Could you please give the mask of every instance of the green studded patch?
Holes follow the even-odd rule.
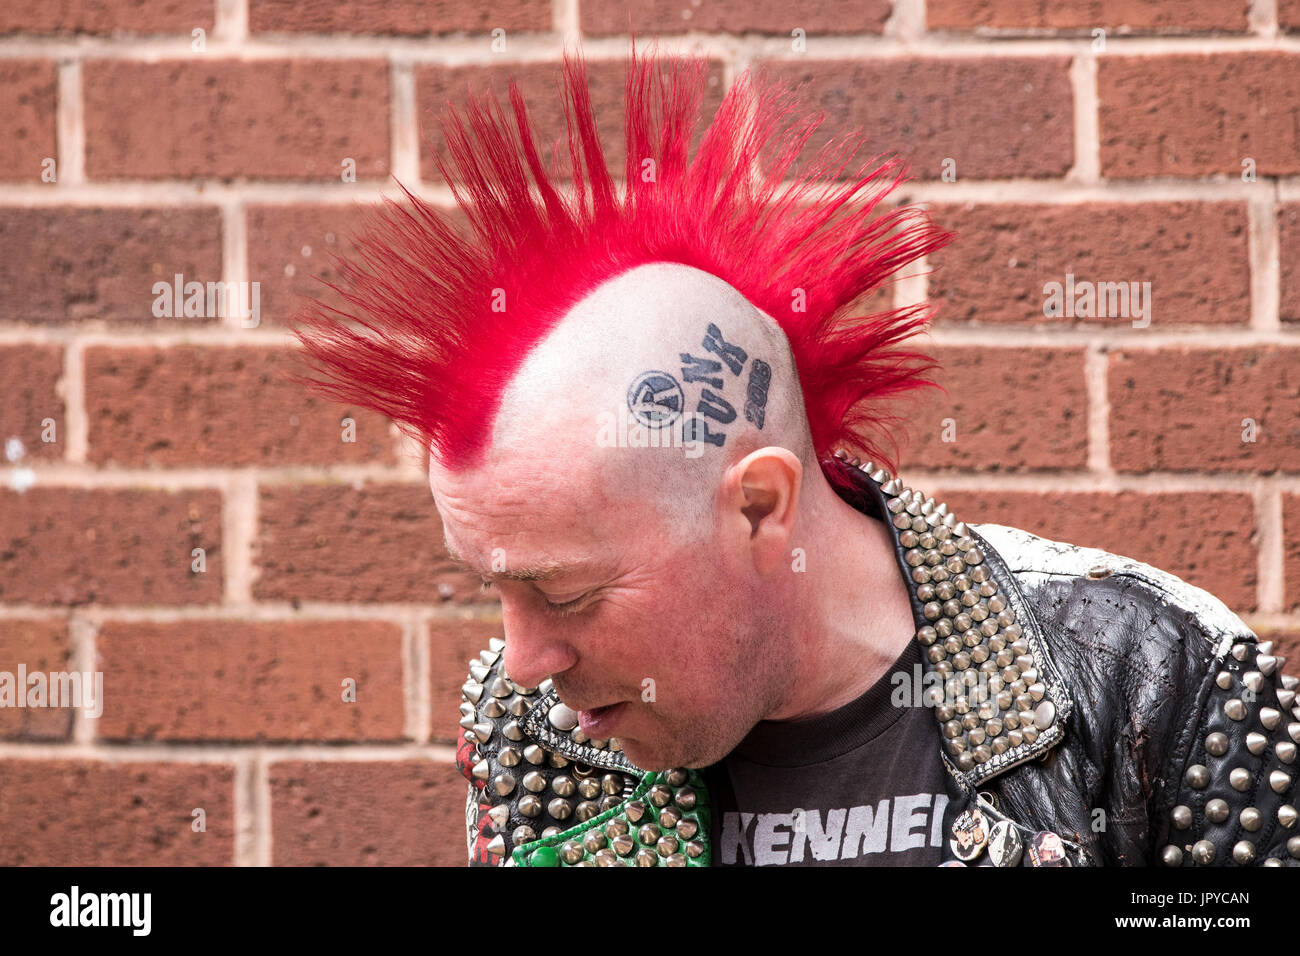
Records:
[[[701,775],[693,769],[675,769],[659,773],[646,773],[628,800],[570,829],[516,848],[511,856],[514,865],[529,867],[568,866],[681,866],[706,867],[710,865],[709,831],[710,815],[708,792]]]

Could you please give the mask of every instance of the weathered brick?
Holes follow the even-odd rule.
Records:
[[[1277,0],[1276,4],[1278,21],[1280,28],[1285,31],[1300,31],[1300,0]]]
[[[262,486],[260,497],[260,527],[256,549],[260,576],[253,589],[258,600],[313,600],[333,602],[492,602],[493,598],[481,592],[478,580],[454,567],[444,549],[441,523],[428,487],[416,484],[367,483],[359,486],[328,484]]]
[[[279,761],[269,767],[274,866],[342,865],[373,865],[406,866],[425,865],[464,866],[466,859],[465,814],[466,782],[452,763],[423,760],[394,761]]]
[[[396,461],[395,442],[386,418],[372,411],[344,406],[316,396],[287,378],[287,374],[304,370],[293,347],[253,347],[177,346],[168,348],[93,347],[85,352],[86,408],[90,424],[88,459],[95,463],[166,467],[210,465],[345,464]],[[347,417],[355,421],[355,428],[340,425]]]
[[[936,348],[930,351],[945,369],[930,376],[948,391],[926,388],[918,397],[918,411],[907,416],[915,442],[905,458],[914,466],[984,471],[1036,469],[1069,470],[1087,466],[1087,395],[1084,377],[1084,349],[1019,348],[1013,349],[962,346]]]
[[[970,523],[995,523],[1019,528],[1050,539],[1104,550],[1151,564],[1215,595],[1238,614],[1254,610],[1257,602],[1257,537],[1252,497],[1248,494],[1196,492],[1159,494],[1083,492],[1032,493],[989,491],[936,491],[921,489],[946,502],[958,519]]]
[[[56,105],[57,87],[56,69],[53,61],[8,59],[0,61],[0,180],[40,183],[47,174],[46,159],[57,159]]]
[[[1152,350],[1117,351],[1111,354],[1109,364],[1110,440],[1113,465],[1120,471],[1300,471],[1300,349],[1277,346],[1212,349],[1181,347]]]
[[[320,281],[338,282],[340,278],[330,259],[331,254],[349,256],[355,251],[351,238],[357,235],[373,206],[357,203],[343,205],[252,205],[247,210],[248,268],[250,279],[259,282],[262,324],[284,325],[300,309],[308,305],[307,298],[319,299],[330,307],[345,308],[344,299]]]
[[[549,171],[553,145],[562,140],[566,129],[558,63],[515,63],[508,67],[465,66],[461,67],[430,66],[418,67],[415,72],[422,149],[421,177],[431,182],[442,182],[434,156],[449,158],[442,129],[448,102],[461,117],[470,95],[480,101],[489,90],[494,92],[505,108],[509,109],[508,88],[513,77],[528,107],[540,152]],[[624,60],[592,60],[587,63],[588,82],[593,109],[598,117],[607,166],[615,176],[623,176],[626,155],[623,126],[626,68]],[[699,142],[724,93],[721,62],[711,60],[702,118],[695,132],[695,143]],[[562,169],[567,169],[567,149],[561,148]]]
[[[920,179],[938,179],[951,159],[958,180],[994,178],[1041,178],[1063,176],[1074,163],[1072,98],[1068,57],[943,58],[824,60],[805,62],[769,61],[764,64],[774,75],[799,88],[800,99],[808,108],[825,111],[827,120],[809,141],[805,156],[832,137],[860,131],[860,159],[892,151],[910,163],[913,175]]]
[[[1250,317],[1250,275],[1247,210],[1243,204],[1226,202],[1173,202],[1165,203],[1120,203],[933,206],[936,221],[959,234],[957,240],[931,258],[930,295],[940,306],[935,322],[1026,323],[1057,326],[1096,324],[1132,329],[1128,334],[1142,335],[1142,322],[1154,329],[1185,324],[1248,324]],[[1046,316],[1048,283],[1059,283],[1063,295],[1068,275],[1072,275],[1078,304],[1080,283],[1128,283],[1150,283],[1149,314],[1137,319],[1131,295],[1127,310],[1122,300],[1096,299],[1092,317]]]
[[[580,0],[581,27],[584,33],[595,35],[627,34],[630,29],[638,34],[696,31],[779,34],[789,37],[796,28],[808,34],[864,33],[881,34],[891,11],[890,0],[822,0],[818,3],[793,5],[775,0],[720,0],[703,4],[676,0]]]
[[[0,208],[0,321],[38,323],[97,320],[139,323],[207,323],[213,319],[154,319],[154,284],[159,281],[171,282],[175,273],[204,282],[221,279],[221,224],[218,210],[200,207],[156,209],[122,207],[102,208],[35,207],[31,208]]]
[[[66,606],[86,604],[143,605],[207,604],[219,601],[222,593],[221,500],[219,492],[203,489],[176,491],[129,489],[86,489],[37,485],[22,493],[0,488],[0,602]],[[196,547],[204,549],[206,570],[200,573],[191,570]]]
[[[6,0],[0,7],[0,34],[25,33],[50,35],[131,33],[139,34],[190,33],[195,27],[211,31],[214,24],[214,1],[210,0],[86,0]]]
[[[1250,3],[1246,0],[1094,0],[1086,3],[1068,0],[927,0],[926,15],[928,29],[966,30],[983,27],[1002,30],[1067,31],[1102,29],[1120,35],[1138,32],[1185,33],[1211,31],[1241,32],[1247,30]]]
[[[25,667],[28,674],[69,671],[70,651],[68,633],[69,624],[66,618],[30,619],[0,618],[0,670],[12,675],[17,699],[12,704],[28,700],[28,687],[18,680],[20,665]],[[0,740],[44,740],[67,739],[72,729],[73,709],[65,706],[54,707],[0,706]]]
[[[508,36],[517,32],[549,32],[552,24],[552,3],[548,0],[505,0],[487,5],[470,4],[453,0],[249,0],[249,22],[252,32],[296,32],[361,34],[424,35],[464,32],[482,34],[485,45],[490,31],[497,28],[504,29]]]
[[[59,346],[28,344],[0,347],[0,443],[5,445],[4,459],[7,464],[20,465],[34,461],[50,461],[62,458],[66,444],[65,405],[61,392],[63,352]],[[52,419],[52,430],[41,423]],[[44,441],[47,436],[55,440]]]
[[[1236,180],[1243,174],[1245,159],[1254,159],[1256,175],[1285,175],[1300,172],[1300,127],[1294,122],[1293,105],[1300,97],[1300,54],[1280,51],[1253,51],[1237,53],[1181,54],[1162,56],[1107,55],[1098,60],[1099,133],[1102,176],[1112,178],[1225,175]]]
[[[402,739],[405,719],[400,626],[381,621],[240,621],[209,619],[160,623],[109,621],[100,627],[96,645],[106,685],[105,711],[96,726],[100,738],[121,740],[216,741],[361,741]],[[345,681],[355,681],[355,701],[344,700]]]
[[[346,159],[353,159],[358,180],[386,176],[389,162],[389,84],[387,64],[381,60],[288,60],[170,60],[153,63],[124,60],[88,61],[84,66],[87,177],[94,179],[164,179],[194,177],[340,181]]]
[[[431,665],[432,735],[435,740],[455,744],[460,735],[458,706],[461,700],[461,689],[466,679],[469,661],[477,658],[480,651],[488,649],[489,640],[503,637],[502,621],[498,615],[489,619],[437,620],[430,625],[429,644]]]
[[[1300,609],[1300,494],[1286,494],[1282,496],[1283,512],[1283,535],[1284,561],[1283,568],[1286,606],[1292,610]]]
[[[1300,203],[1283,204],[1278,210],[1280,289],[1280,300],[1279,309],[1281,322],[1300,322]]]
[[[0,866],[130,866],[233,865],[234,852],[234,769],[226,764],[133,762],[113,763],[67,759],[0,760],[0,778],[5,782],[0,802]],[[195,831],[197,809],[202,809],[203,830]]]

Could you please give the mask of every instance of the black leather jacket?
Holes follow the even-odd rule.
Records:
[[[957,521],[943,505],[904,487],[898,479],[838,455],[823,468],[841,470],[840,497],[893,529],[900,571],[908,582],[937,728],[936,742],[948,775],[944,860],[977,865],[1300,865],[1300,831],[1296,818],[1300,709],[1295,706],[1297,679],[1281,675],[1283,661],[1215,597],[1149,565],[1102,551],[1050,541],[1012,527]],[[683,770],[654,781],[601,742],[593,743],[544,719],[558,705],[552,690],[517,689],[510,702],[523,720],[485,714],[483,702],[506,690],[495,650],[471,673],[461,711],[465,737],[457,759],[471,783],[468,817],[471,862],[528,864],[544,857],[566,864],[708,862],[702,835],[683,842],[659,824],[660,845],[624,839],[616,857],[591,831],[653,819],[656,810],[643,799],[656,781],[671,810],[680,784],[693,800],[703,778]],[[516,771],[497,759],[511,744],[541,746],[529,785],[594,771],[607,785],[600,803],[580,803],[577,827],[565,799],[530,807]]]

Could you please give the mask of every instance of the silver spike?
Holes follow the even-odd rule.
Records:
[[[505,641],[500,638],[494,637],[489,639],[489,649],[494,652],[499,652],[505,649]]]
[[[1276,728],[1280,722],[1282,716],[1281,712],[1274,708],[1268,707],[1262,707],[1260,710],[1260,721],[1267,729],[1272,730]]]
[[[506,710],[498,698],[490,698],[483,706],[482,711],[482,715],[490,719],[495,719],[506,715]]]
[[[1279,702],[1284,709],[1290,709],[1294,704],[1297,695],[1295,691],[1279,688],[1276,693]]]
[[[1263,753],[1267,746],[1268,742],[1268,738],[1264,735],[1258,732],[1251,732],[1247,734],[1246,743],[1247,748],[1251,754],[1258,756]]]
[[[477,682],[481,682],[485,681],[490,670],[477,661],[470,663],[469,674],[472,679]]]
[[[1274,647],[1274,642],[1270,640],[1261,642],[1256,645],[1257,653],[1260,655],[1271,655]]]
[[[1298,749],[1294,743],[1284,741],[1275,744],[1275,751],[1280,762],[1287,764],[1293,763]]]
[[[479,658],[482,664],[489,667],[496,663],[499,656],[500,655],[496,652],[484,650],[479,653]]]
[[[1232,646],[1231,651],[1232,656],[1238,661],[1244,661],[1248,655],[1249,649],[1247,645],[1243,643],[1237,643]]]
[[[1280,770],[1275,770],[1270,773],[1269,778],[1269,783],[1272,790],[1276,793],[1281,794],[1287,791],[1291,785],[1292,779],[1289,775]]]
[[[483,685],[477,682],[471,681],[462,686],[462,694],[471,701],[477,703],[482,696],[484,690]]]
[[[499,831],[509,822],[510,810],[508,804],[498,804],[488,810],[488,815],[495,828]]]
[[[497,834],[489,843],[487,847],[488,852],[496,856],[504,856],[506,851],[506,847],[503,835]]]
[[[487,780],[490,774],[490,766],[487,760],[481,760],[472,767],[472,774],[475,779],[483,780]]]
[[[1266,676],[1271,676],[1277,668],[1278,664],[1276,657],[1261,652],[1257,657],[1255,662],[1259,672]]]

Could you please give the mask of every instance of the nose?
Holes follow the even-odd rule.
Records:
[[[503,596],[502,608],[505,645],[504,664],[506,672],[512,681],[525,687],[536,687],[545,679],[566,671],[577,663],[578,657],[576,650],[564,639],[562,631],[557,625],[529,612],[511,599]]]

